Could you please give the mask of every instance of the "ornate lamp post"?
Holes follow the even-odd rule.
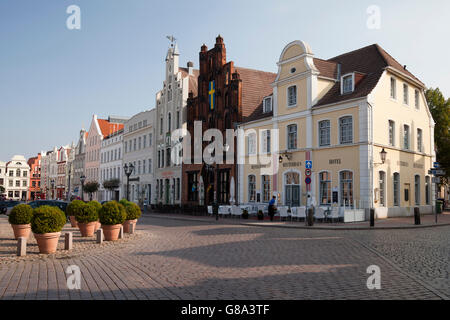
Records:
[[[383,165],[385,163],[386,159],[387,152],[386,152],[384,148],[383,148],[381,152],[380,153],[380,157]]]
[[[86,179],[86,176],[82,175],[81,177],[80,175],[81,189],[81,200],[84,201],[84,183]]]
[[[124,164],[124,170],[125,174],[127,177],[127,183],[126,198],[128,202],[129,200],[129,178],[132,173],[134,169],[134,165],[132,163],[128,164],[130,165]]]

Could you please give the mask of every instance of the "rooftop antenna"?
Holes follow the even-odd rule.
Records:
[[[171,43],[171,47],[173,47],[175,42],[176,42],[177,39],[172,35],[168,36],[166,36],[167,40],[168,38]]]

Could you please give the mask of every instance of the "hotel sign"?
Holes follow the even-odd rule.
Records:
[[[341,164],[341,159],[330,159],[329,162],[330,165],[337,165]]]
[[[283,167],[300,167],[302,165],[301,162],[290,162],[286,163],[283,163]]]

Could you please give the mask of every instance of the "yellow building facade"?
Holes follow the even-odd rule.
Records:
[[[377,218],[413,215],[413,207],[420,207],[422,213],[431,213],[434,193],[428,169],[432,168],[435,157],[434,148],[434,122],[429,111],[424,94],[425,85],[378,45],[373,45],[350,52],[328,60],[316,59],[309,45],[301,41],[293,41],[284,48],[278,62],[278,75],[273,84],[273,94],[263,100],[261,116],[256,120],[239,124],[238,128],[245,132],[245,146],[239,156],[239,189],[237,193],[239,203],[267,203],[275,194],[279,205],[294,206],[329,206],[335,204],[344,207],[363,209],[375,208]]]

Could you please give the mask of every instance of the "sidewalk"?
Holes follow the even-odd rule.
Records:
[[[450,226],[450,211],[446,211],[438,216],[438,223],[436,224],[434,215],[421,215],[421,225],[414,225],[414,217],[404,217],[381,219],[375,221],[375,226],[371,228],[369,221],[353,223],[347,223],[315,222],[313,227],[306,226],[304,221],[279,221],[279,217],[275,217],[274,221],[270,222],[269,220],[259,221],[253,217],[247,220],[239,218],[228,217],[224,218],[220,217],[217,222],[214,216],[195,216],[179,214],[155,213],[146,213],[145,216],[156,218],[209,223],[218,224],[237,224],[250,226],[269,227],[294,228],[303,229],[334,230],[351,230],[396,229],[409,229],[424,228],[446,226]]]

